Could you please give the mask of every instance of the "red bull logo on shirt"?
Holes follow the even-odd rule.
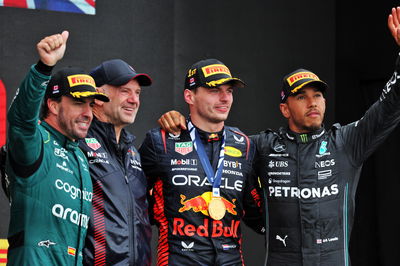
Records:
[[[173,234],[183,236],[193,236],[195,235],[205,237],[222,237],[220,236],[229,237],[238,237],[238,229],[240,224],[240,220],[232,220],[226,225],[220,220],[216,220],[204,219],[202,224],[198,225],[188,223],[182,218],[174,218],[173,223]],[[201,195],[188,199],[187,200],[185,195],[180,195],[181,199],[180,201],[183,206],[179,210],[180,213],[187,211],[202,212],[204,215],[209,216],[208,210],[208,206],[212,196],[212,192],[206,192]],[[233,199],[232,202],[222,197],[221,198],[225,205],[227,212],[233,215],[237,215],[236,207],[235,203],[236,199]]]
[[[184,206],[179,209],[179,212],[182,212],[192,210],[195,212],[202,212],[204,215],[209,216],[208,209],[209,202],[211,201],[212,193],[210,192],[206,192],[201,195],[186,200],[186,196],[181,194],[180,197],[181,197],[181,201],[180,202]],[[235,211],[236,205],[233,203],[237,200],[233,198],[232,202],[222,197],[221,198],[226,208],[226,211],[234,215],[237,215],[236,209]]]
[[[210,219],[204,219],[202,224],[197,226],[192,224],[185,223],[185,220],[182,218],[174,218],[173,225],[173,230],[172,234],[182,236],[193,236],[195,235],[203,237],[210,237],[210,232],[209,228],[210,226]],[[240,220],[232,220],[228,226],[224,226],[223,222],[220,220],[212,220],[211,225],[211,237],[222,237],[220,236],[238,238],[238,229],[240,224]]]

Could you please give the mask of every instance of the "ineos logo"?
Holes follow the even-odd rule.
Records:
[[[335,159],[329,159],[331,160],[327,160],[315,162],[315,168],[322,168],[332,166],[336,165],[335,164]]]

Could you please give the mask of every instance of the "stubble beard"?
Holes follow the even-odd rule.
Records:
[[[64,131],[67,137],[71,138],[72,139],[79,139],[83,138],[87,135],[87,131],[86,131],[82,133],[79,132],[72,127],[70,128],[68,125],[67,119],[65,118],[63,108],[60,109],[59,117],[58,122],[59,120],[59,125],[60,129]],[[75,124],[75,122],[72,122],[72,124]]]

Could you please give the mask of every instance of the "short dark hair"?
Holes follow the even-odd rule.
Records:
[[[43,120],[48,117],[49,113],[49,109],[47,103],[47,99],[49,99],[48,97],[44,97],[41,103],[40,114],[40,119]],[[61,102],[61,99],[63,96],[59,97],[50,99],[57,102]]]

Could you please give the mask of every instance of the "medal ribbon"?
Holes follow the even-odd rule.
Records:
[[[210,163],[210,161],[205,151],[204,146],[196,129],[190,121],[188,123],[188,128],[190,135],[192,141],[195,149],[200,159],[200,161],[205,172],[208,180],[212,185],[213,189],[212,188],[212,193],[213,197],[220,197],[220,188],[222,175],[224,155],[225,140],[226,136],[225,130],[223,131],[223,135],[221,139],[221,145],[218,162],[217,166],[217,170],[215,173]]]

